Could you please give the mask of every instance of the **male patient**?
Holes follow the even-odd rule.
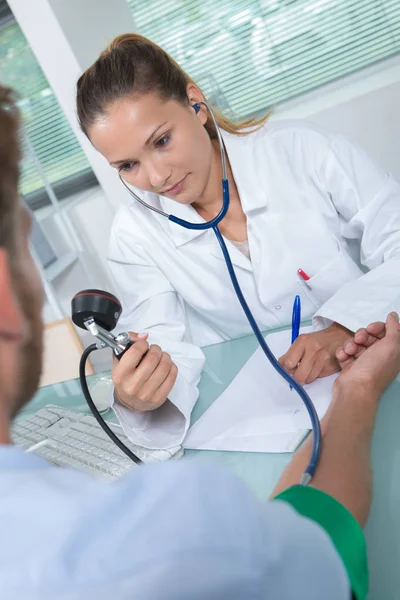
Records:
[[[270,502],[258,502],[237,478],[204,462],[182,461],[135,468],[130,475],[113,484],[103,483],[75,470],[58,468],[10,444],[11,420],[36,391],[41,367],[42,341],[41,313],[43,296],[39,278],[29,252],[29,216],[17,199],[18,169],[18,115],[10,92],[0,87],[0,532],[0,596],[2,600],[108,599],[169,600],[230,600],[271,599],[344,600],[365,598],[368,583],[364,540],[361,528],[367,519],[371,495],[369,448],[379,397],[400,369],[400,329],[398,316],[391,314],[385,324],[374,324],[358,333],[337,355],[344,368],[335,385],[333,402],[322,423],[323,451],[317,472],[309,487],[296,486],[310,455],[310,441],[306,441],[287,467]]]

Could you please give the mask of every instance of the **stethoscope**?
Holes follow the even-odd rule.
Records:
[[[205,101],[191,105],[198,114],[201,103],[207,108],[213,120],[219,143],[222,163],[222,193],[223,197],[222,208],[218,215],[210,221],[202,223],[192,223],[169,214],[147,203],[132,190],[123,179],[119,171],[119,179],[127,191],[141,204],[147,208],[167,218],[171,221],[187,229],[198,230],[213,229],[221,248],[232,283],[240,304],[263,351],[274,368],[298,393],[305,405],[309,414],[313,431],[312,450],[310,461],[301,478],[300,484],[307,485],[315,473],[319,459],[321,450],[321,433],[319,419],[313,403],[305,390],[279,363],[268,346],[258,326],[244,297],[236,276],[230,256],[224,240],[219,230],[218,226],[227,213],[230,202],[229,186],[226,168],[226,157],[224,145],[220,129],[213,111]]]

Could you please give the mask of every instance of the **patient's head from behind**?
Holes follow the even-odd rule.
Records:
[[[11,90],[6,89],[0,85],[0,443],[8,442],[8,425],[10,420],[31,397],[36,390],[40,376],[42,356],[42,317],[43,291],[39,275],[29,250],[30,224],[30,216],[18,199],[19,162],[20,157],[19,136],[19,116]]]

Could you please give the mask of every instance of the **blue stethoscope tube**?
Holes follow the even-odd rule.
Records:
[[[146,203],[134,192],[128,186],[119,174],[121,182],[130,194],[140,203],[151,210],[167,218],[171,221],[187,229],[198,230],[212,229],[220,245],[235,292],[243,310],[256,337],[263,351],[273,367],[297,392],[305,405],[310,417],[313,432],[312,449],[310,461],[302,476],[300,484],[307,485],[314,474],[317,467],[321,451],[321,432],[319,419],[313,403],[305,390],[279,363],[271,351],[262,334],[245,299],[236,276],[230,256],[224,240],[219,230],[218,225],[226,215],[230,202],[229,184],[227,179],[225,150],[221,133],[218,124],[211,108],[207,103],[203,102],[192,105],[197,114],[200,109],[200,104],[206,106],[213,120],[220,145],[223,177],[222,182],[223,201],[220,213],[210,221],[202,223],[192,223],[164,212]]]

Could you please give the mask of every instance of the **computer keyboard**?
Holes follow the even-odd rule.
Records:
[[[52,405],[48,405],[30,417],[18,420],[13,426],[12,433],[13,442],[27,451],[32,452],[56,465],[76,468],[84,471],[91,475],[110,481],[117,479],[124,475],[136,466],[110,439],[92,416],[76,412]],[[125,445],[145,463],[165,461],[180,458],[184,452],[180,446],[167,450],[149,450],[135,445],[130,442],[119,425],[107,422],[109,426]]]

